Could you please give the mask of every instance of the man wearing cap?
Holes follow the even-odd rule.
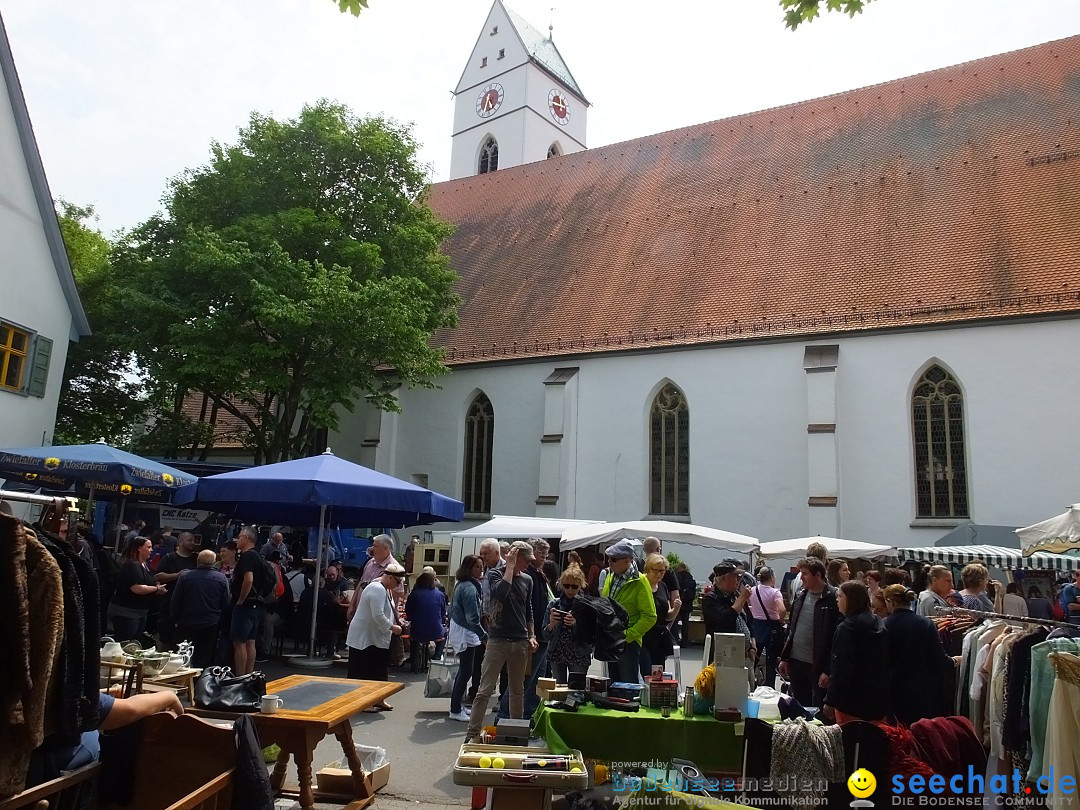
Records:
[[[639,574],[633,562],[634,546],[626,539],[618,541],[607,549],[606,554],[610,562],[608,575],[603,582],[601,595],[611,599],[623,607],[628,615],[625,650],[616,661],[611,661],[607,664],[609,678],[615,682],[638,683],[641,640],[644,634],[658,621],[651,587],[647,580]]]
[[[707,633],[742,633],[746,639],[746,645],[749,656],[753,644],[749,628],[744,616],[744,612],[752,591],[743,583],[734,564],[727,561],[714,566],[712,574],[713,590],[702,597],[702,612]]]
[[[531,544],[516,540],[511,546],[504,569],[489,570],[490,600],[487,610],[489,621],[487,646],[482,666],[480,686],[473,701],[466,739],[470,741],[479,737],[488,706],[504,663],[508,671],[509,711],[512,718],[518,719],[523,716],[525,678],[530,654],[537,650],[532,603],[533,580],[524,572],[535,556]]]

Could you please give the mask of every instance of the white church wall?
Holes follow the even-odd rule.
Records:
[[[534,113],[527,119],[525,131],[524,163],[546,158],[548,148],[553,140],[558,140],[565,154],[581,151],[586,140],[588,106],[566,91],[564,87],[544,71],[531,64],[527,68],[527,77],[525,102]],[[552,91],[557,91],[560,97],[565,97],[569,112],[565,125],[561,123],[550,113],[549,98]]]
[[[524,109],[520,109],[516,112],[488,119],[481,119],[472,112],[476,122],[475,126],[455,135],[451,158],[451,177],[475,176],[478,172],[478,161],[480,150],[488,136],[494,137],[498,145],[499,152],[498,169],[505,169],[522,164],[524,142],[525,116],[534,114]]]
[[[928,545],[950,529],[944,522],[916,522],[910,399],[913,383],[930,362],[938,362],[955,375],[964,392],[971,520],[977,523],[1020,526],[1045,518],[1080,498],[1074,467],[1080,452],[1080,380],[1066,372],[1080,338],[1080,319],[837,338],[836,440],[840,460],[831,469],[811,469],[812,443],[823,436],[806,432],[810,403],[802,354],[810,341],[763,343],[644,354],[556,360],[458,369],[440,380],[442,391],[402,391],[394,467],[399,478],[425,471],[433,488],[460,498],[465,411],[476,389],[490,396],[495,412],[492,513],[537,515],[541,437],[544,431],[544,380],[556,367],[579,366],[572,435],[564,437],[567,464],[561,470],[560,515],[617,521],[648,517],[648,411],[653,397],[667,379],[683,390],[690,407],[690,520],[770,540],[815,534],[817,508],[807,505],[812,481],[835,477],[839,535],[906,545]]]

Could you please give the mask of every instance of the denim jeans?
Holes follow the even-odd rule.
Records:
[[[475,657],[479,654],[480,646],[468,647],[457,655],[459,667],[454,683],[450,700],[450,713],[459,714],[462,709],[462,701],[469,681],[472,675]]]
[[[113,631],[113,638],[117,641],[123,642],[139,638],[145,630],[147,621],[146,615],[140,618],[130,618],[117,615],[112,615],[111,619]]]

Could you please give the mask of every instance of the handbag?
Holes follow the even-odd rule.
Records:
[[[430,662],[424,689],[424,697],[435,698],[450,697],[460,666],[460,662],[456,655],[446,654],[443,661],[434,660]]]
[[[195,684],[193,702],[196,707],[213,711],[230,712],[254,712],[259,710],[261,699],[266,693],[266,679],[264,674],[258,671],[242,676],[234,676],[229,667],[212,667],[205,669]]]

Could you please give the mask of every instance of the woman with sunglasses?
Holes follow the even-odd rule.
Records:
[[[585,588],[585,575],[579,566],[572,564],[559,576],[560,595],[549,603],[547,609],[548,620],[544,627],[543,633],[548,642],[548,659],[557,684],[567,684],[569,673],[587,673],[591,662],[592,647],[590,642],[579,639],[576,632],[576,620],[572,613],[576,598]]]

